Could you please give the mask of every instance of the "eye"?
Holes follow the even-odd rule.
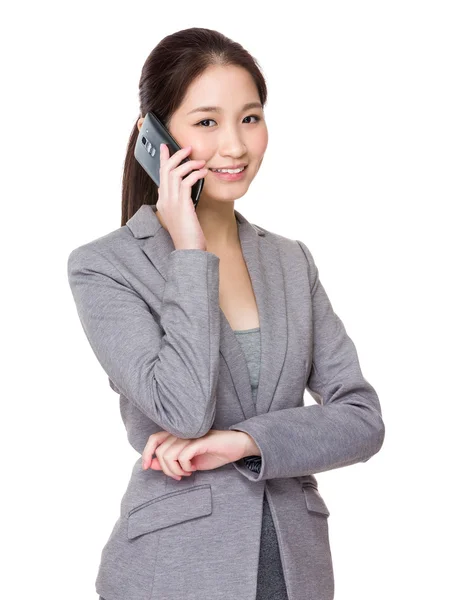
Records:
[[[210,121],[215,121],[212,119],[205,119],[196,124],[196,126],[197,126],[205,127],[206,126],[201,124],[206,123]]]
[[[254,118],[258,121],[255,122],[259,122],[261,119],[261,117],[257,115],[251,115],[244,118]]]
[[[205,119],[196,124],[196,126],[198,126],[206,128],[210,128],[211,127],[207,127],[202,123],[206,123],[210,121],[216,122],[212,119]],[[261,120],[261,117],[257,115],[250,115],[246,117],[245,118],[245,119],[249,119],[253,118],[257,120],[255,121],[258,122]]]

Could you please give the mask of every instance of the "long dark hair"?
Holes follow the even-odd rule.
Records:
[[[242,67],[250,73],[257,87],[261,103],[264,108],[267,98],[267,89],[265,79],[255,58],[240,45],[217,31],[204,28],[189,28],[172,34],[162,39],[147,58],[142,69],[139,86],[140,115],[136,118],[129,139],[124,165],[122,185],[122,227],[143,204],[156,204],[158,197],[158,188],[134,157],[134,149],[139,133],[136,121],[152,110],[167,128],[173,113],[180,106],[191,83],[209,67],[213,65],[234,65]]]

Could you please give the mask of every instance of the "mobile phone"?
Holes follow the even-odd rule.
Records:
[[[160,178],[159,174],[160,166],[160,144],[163,143],[167,145],[169,149],[169,156],[171,156],[181,148],[168,130],[153,112],[148,112],[145,117],[136,142],[134,153],[136,159],[158,187],[160,186]],[[196,209],[204,184],[204,178],[200,178],[192,187],[191,194],[195,210]],[[190,160],[190,157],[185,157],[179,165]]]

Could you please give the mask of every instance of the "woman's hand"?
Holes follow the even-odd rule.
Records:
[[[188,158],[192,146],[182,148],[171,156],[167,145],[163,143],[160,147],[160,185],[158,189],[159,196],[156,206],[159,212],[163,216],[166,228],[171,236],[176,249],[197,249],[206,250],[207,246],[206,240],[199,222],[191,195],[192,186],[200,179],[207,175],[208,169],[204,167],[206,160],[190,160],[180,164],[183,159]]]
[[[167,475],[179,480],[184,476],[190,475],[196,470],[210,470],[238,460],[248,455],[251,451],[250,436],[244,432],[228,430],[210,430],[204,437],[193,439],[182,439],[175,436],[166,431],[160,431],[150,436],[142,454],[142,469],[148,469],[161,470]],[[156,458],[151,457],[156,453]]]

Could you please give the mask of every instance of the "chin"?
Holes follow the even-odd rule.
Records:
[[[246,194],[247,190],[245,190],[240,193],[232,194],[223,194],[209,193],[205,195],[201,194],[200,200],[199,204],[201,201],[205,204],[206,203],[220,202],[220,203],[224,202],[228,203],[229,202],[233,202],[238,199],[242,197]]]
[[[224,184],[218,185],[204,185],[203,191],[201,195],[205,197],[220,201],[232,201],[245,195],[249,188],[250,182],[240,182],[236,183],[231,183],[228,185]]]

